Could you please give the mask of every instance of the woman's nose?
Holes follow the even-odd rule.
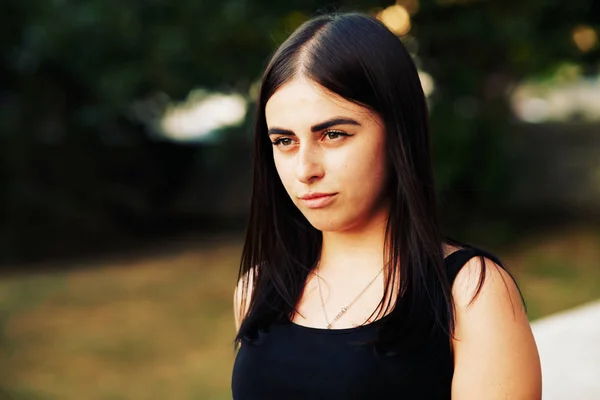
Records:
[[[324,176],[324,171],[322,163],[322,155],[317,147],[310,145],[304,145],[306,146],[301,146],[297,154],[296,177],[301,183],[309,183]]]

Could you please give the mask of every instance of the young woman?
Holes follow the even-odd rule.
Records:
[[[540,361],[516,283],[493,255],[443,237],[438,221],[429,147],[428,111],[415,65],[399,39],[376,20],[361,14],[325,15],[306,22],[280,46],[265,71],[257,105],[254,177],[250,219],[234,301],[239,349],[233,370],[232,389],[235,400],[254,399],[539,399],[541,395]]]

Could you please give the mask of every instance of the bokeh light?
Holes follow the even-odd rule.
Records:
[[[581,25],[576,27],[573,31],[572,38],[576,45],[579,50],[585,53],[595,48],[598,43],[598,37],[596,32],[592,27]]]
[[[170,106],[165,113],[160,123],[162,134],[169,139],[177,141],[197,141],[206,140],[209,135],[218,129],[239,124],[246,115],[247,103],[244,97],[238,94],[207,93],[202,90],[191,91],[189,98],[183,103]]]
[[[377,18],[381,21],[393,32],[397,35],[402,36],[407,35],[411,28],[411,24],[410,15],[406,8],[400,5],[396,4],[385,9],[378,14],[377,13]]]

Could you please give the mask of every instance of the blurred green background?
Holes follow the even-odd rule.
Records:
[[[296,0],[281,2],[232,0],[197,1],[4,0],[0,6],[1,59],[0,64],[0,262],[0,399],[123,399],[228,399],[233,357],[233,316],[231,304],[248,207],[251,172],[251,118],[258,80],[270,54],[300,23],[320,12],[358,10],[377,16],[402,38],[417,63],[430,106],[436,174],[444,226],[456,238],[491,249],[514,272],[523,291],[532,320],[600,297],[600,162],[600,2],[591,0],[462,0],[336,1]]]

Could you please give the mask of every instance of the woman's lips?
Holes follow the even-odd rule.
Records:
[[[300,198],[301,202],[308,208],[314,209],[323,208],[327,206],[333,202],[337,193],[330,194],[318,193],[311,194],[305,195]]]

